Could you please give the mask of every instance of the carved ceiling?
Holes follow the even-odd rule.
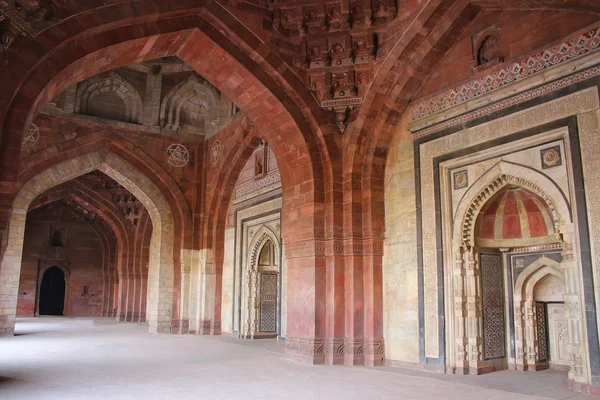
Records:
[[[389,23],[397,17],[397,0],[280,1],[268,0],[262,3],[272,12],[272,44],[276,46],[284,59],[288,58],[322,107],[335,112],[337,125],[343,133],[349,121],[351,112],[361,105],[368,88],[375,75],[374,64],[385,56],[385,42]]]
[[[132,227],[137,227],[139,219],[145,210],[141,202],[132,194],[126,189],[110,177],[99,171],[94,171],[77,178],[77,181],[82,183],[91,189],[95,193],[103,197],[107,200],[112,202],[114,206],[118,209],[123,217],[130,222]]]

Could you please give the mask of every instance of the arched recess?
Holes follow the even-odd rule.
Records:
[[[150,324],[150,332],[156,333],[169,332],[171,325],[171,307],[173,300],[173,241],[174,237],[172,213],[168,203],[161,192],[152,181],[132,165],[107,150],[102,150],[72,159],[55,165],[34,176],[21,187],[13,203],[13,207],[9,222],[8,242],[0,270],[0,280],[5,283],[0,289],[0,294],[10,302],[3,312],[0,328],[11,335],[14,331],[14,327],[25,226],[27,210],[34,199],[45,191],[55,186],[97,169],[109,176],[122,185],[141,201],[148,211],[154,228],[152,235],[148,283],[148,317]]]
[[[188,202],[174,178],[156,161],[149,155],[141,149],[114,132],[106,130],[103,130],[50,147],[40,151],[23,160],[20,165],[21,174],[18,178],[18,183],[22,184],[47,167],[57,163],[67,161],[71,153],[84,154],[106,150],[123,159],[137,168],[143,174],[152,178],[153,183],[160,189],[170,206],[174,223],[174,248],[178,250],[174,254],[175,272],[178,277],[180,266],[183,273],[175,282],[175,295],[179,294],[178,287],[185,287],[187,283],[180,281],[190,277],[184,273],[191,268],[193,248],[192,239],[192,213]],[[186,293],[181,293],[178,299],[173,300],[172,319],[184,319],[188,317],[183,302],[187,301]]]
[[[446,305],[446,335],[447,365],[465,373],[484,373],[497,367],[495,361],[485,357],[482,350],[483,340],[482,286],[483,252],[478,247],[476,241],[476,228],[481,211],[495,195],[510,185],[522,188],[532,192],[546,203],[554,224],[555,246],[559,249],[562,260],[558,269],[562,274],[567,290],[565,297],[565,307],[578,311],[568,314],[569,325],[573,334],[570,338],[569,348],[572,356],[578,359],[569,371],[569,378],[579,382],[586,382],[587,367],[581,354],[585,354],[585,344],[582,340],[585,327],[580,305],[584,302],[579,290],[581,268],[577,268],[578,261],[573,250],[575,245],[574,228],[571,218],[570,207],[565,197],[554,182],[541,173],[530,168],[506,162],[500,162],[484,173],[464,194],[453,217],[446,216],[445,221],[452,224],[450,231],[453,236],[444,238],[445,246],[453,251],[445,260],[452,260],[452,266],[444,265],[445,281],[449,287],[444,292]],[[515,325],[523,313],[522,306],[518,310],[515,302]],[[541,279],[549,270],[545,269],[537,275]],[[534,348],[528,348],[526,353],[535,354]],[[517,353],[517,367],[525,365],[522,361],[519,365]],[[522,246],[529,246],[525,239]]]
[[[182,82],[172,88],[162,101],[160,112],[160,124],[168,129],[176,131],[183,129],[196,133],[204,133],[208,131],[212,122],[218,125],[220,118],[220,111],[215,94],[211,88],[207,85],[200,82],[198,78],[190,76],[187,81]],[[193,124],[189,120],[194,113],[198,119],[201,115],[204,119],[204,125]],[[198,104],[191,103],[194,97],[202,101]]]
[[[265,246],[271,245],[274,253],[270,255],[274,260],[280,260],[280,248],[279,239],[274,231],[265,225],[262,225],[255,233],[248,247],[250,249],[242,280],[244,284],[244,290],[242,296],[242,320],[240,326],[244,327],[241,337],[248,338],[253,338],[270,335],[267,333],[263,333],[260,327],[262,317],[261,312],[262,302],[261,295],[264,273],[261,269],[259,263],[259,258]],[[271,271],[271,274],[278,274],[282,271],[278,270],[276,271]],[[281,292],[279,287],[277,293]],[[275,311],[274,318],[277,314]],[[278,282],[277,278],[274,282]],[[273,333],[269,333],[272,337]]]
[[[545,343],[539,343],[540,334],[538,330],[540,325],[543,325],[543,336],[548,336],[545,331],[547,324],[544,308],[538,308],[534,296],[534,289],[541,280],[549,275],[556,277],[566,288],[565,279],[565,273],[559,263],[547,257],[541,257],[522,271],[515,284],[514,297],[516,364],[520,370],[530,369],[535,370],[540,362],[547,361],[547,357],[539,357],[547,352]],[[565,298],[563,302],[567,303],[569,299]],[[575,332],[569,332],[570,336]]]
[[[117,248],[116,257],[116,270],[119,284],[115,289],[118,302],[115,306],[116,318],[122,321],[129,321],[138,320],[145,315],[145,310],[140,307],[141,303],[145,303],[146,292],[142,293],[139,301],[134,301],[131,294],[147,286],[147,274],[139,274],[133,266],[134,256],[133,230],[126,222],[114,204],[100,196],[96,196],[94,192],[82,184],[76,181],[70,181],[56,186],[45,192],[34,200],[30,206],[28,212],[47,204],[63,199],[69,200],[87,210],[94,212],[112,231],[115,236]]]
[[[523,187],[531,191],[544,199],[550,208],[554,223],[555,232],[567,234],[572,223],[570,206],[564,195],[554,182],[535,170],[512,163],[501,161],[488,170],[475,182],[469,188],[462,197],[454,215],[453,240],[458,241],[468,247],[473,247],[475,243],[475,230],[476,220],[481,209],[492,196],[507,185],[512,184]]]
[[[71,274],[69,268],[65,265],[59,262],[55,261],[51,263],[44,263],[40,269],[38,277],[36,295],[35,311],[35,316],[40,316],[40,299],[42,282],[45,274],[48,269],[53,268],[58,268],[64,273],[65,287],[64,303],[63,316],[70,316],[70,309],[71,285],[70,287]]]
[[[94,76],[80,83],[77,88],[75,103],[75,112],[83,114],[92,114],[111,119],[117,119],[125,122],[138,123],[142,123],[143,113],[143,104],[142,99],[136,88],[123,77],[114,71],[105,74]],[[110,95],[115,96],[121,100],[124,108],[122,115],[97,115],[95,108],[95,97]]]

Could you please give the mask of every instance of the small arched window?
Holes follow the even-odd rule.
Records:
[[[272,246],[273,246],[270,240],[265,243],[265,244],[261,250],[260,254],[259,255],[259,266],[269,266],[273,265]]]
[[[477,56],[477,61],[479,66],[484,65],[488,63],[493,61],[497,61],[501,60],[502,56],[500,41],[499,35],[495,34],[490,34],[484,38],[480,45],[478,49]]]
[[[50,245],[53,246],[60,247],[64,246],[64,228],[60,227],[54,227],[52,230],[50,240]]]

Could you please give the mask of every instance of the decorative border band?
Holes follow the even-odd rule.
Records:
[[[412,107],[412,120],[418,120],[434,113],[462,103],[489,92],[517,81],[533,74],[590,52],[600,47],[600,27],[596,27],[576,37],[559,44],[543,50],[486,74],[470,81],[438,94],[431,95],[417,102]]]
[[[467,113],[455,118],[419,131],[415,133],[414,138],[420,138],[440,131],[452,127],[460,125],[472,120],[532,99],[564,88],[576,83],[595,77],[600,76],[600,67],[595,67],[570,76],[550,83],[490,105],[485,107],[480,108],[473,112]]]

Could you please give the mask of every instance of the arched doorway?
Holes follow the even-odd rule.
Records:
[[[280,273],[280,245],[276,234],[264,224],[254,235],[249,247],[250,251],[245,273],[245,281],[244,296],[242,296],[242,308],[243,330],[241,336],[245,338],[275,338],[280,332],[280,306],[281,302]]]
[[[39,314],[42,315],[63,315],[64,311],[66,288],[65,274],[60,268],[53,266],[44,272],[40,287]]]

